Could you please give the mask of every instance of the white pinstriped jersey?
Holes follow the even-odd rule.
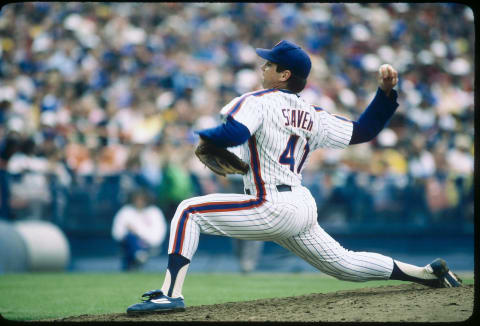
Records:
[[[261,177],[267,188],[282,184],[293,186],[301,185],[301,172],[308,160],[309,153],[318,148],[344,148],[348,145],[351,138],[353,126],[350,121],[331,114],[321,108],[311,105],[295,94],[275,88],[247,93],[234,99],[221,109],[221,113],[225,117],[229,115],[235,120],[245,125],[255,140],[260,164]],[[251,144],[248,142],[240,146],[240,150],[236,151],[245,162],[250,162]],[[254,173],[252,167],[244,179],[246,189],[255,189]]]
[[[252,135],[245,144],[230,149],[250,164],[250,170],[244,178],[244,184],[251,194],[210,194],[184,200],[179,205],[172,220],[168,253],[181,255],[191,260],[196,251],[201,233],[225,236],[249,240],[262,240],[273,241],[294,253],[318,269],[337,278],[352,281],[361,281],[377,279],[388,279],[392,272],[393,266],[392,258],[374,253],[349,251],[344,248],[318,225],[316,203],[309,190],[301,185],[301,172],[307,161],[309,152],[321,147],[344,148],[349,144],[354,126],[351,121],[334,116],[319,108],[309,104],[295,94],[275,89],[268,89],[245,94],[236,98],[224,107],[220,112],[225,116],[230,116],[247,127]],[[274,186],[283,184],[293,186],[287,191],[277,191]],[[179,287],[174,287],[172,293],[177,296],[181,295]]]

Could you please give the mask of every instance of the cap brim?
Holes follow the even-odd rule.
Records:
[[[259,48],[256,48],[256,53],[261,57],[272,62],[275,62],[276,64],[276,59],[271,55],[272,50]]]

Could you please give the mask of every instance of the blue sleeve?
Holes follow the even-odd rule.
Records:
[[[209,141],[220,147],[230,147],[237,146],[242,144],[249,139],[251,135],[249,130],[246,126],[239,122],[235,120],[230,116],[228,116],[226,122],[216,127],[202,130],[196,132],[201,138]]]
[[[349,144],[357,144],[370,141],[378,135],[392,116],[398,106],[397,99],[398,94],[395,90],[391,90],[391,93],[389,97],[386,96],[385,92],[378,88],[376,95],[357,121],[352,121],[353,125],[353,130],[351,139]]]

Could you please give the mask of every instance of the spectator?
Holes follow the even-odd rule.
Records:
[[[155,252],[161,245],[165,238],[167,225],[162,211],[157,207],[149,203],[149,196],[144,190],[137,190],[132,193],[129,203],[125,205],[118,211],[113,220],[112,233],[113,238],[121,244],[122,252],[122,269],[128,271],[134,270],[140,268]]]
[[[13,155],[9,161],[7,166],[7,170],[12,177],[12,181],[10,185],[12,207],[15,211],[15,217],[20,219],[24,218],[35,219],[44,219],[46,210],[51,203],[51,196],[47,176],[49,169],[48,159],[36,155],[36,144],[32,138],[27,138],[22,141],[20,150]]]
[[[7,219],[13,219],[13,215],[11,211],[10,202],[11,191],[10,190],[10,176],[7,170],[8,163],[10,159],[20,147],[20,142],[19,135],[13,132],[8,134],[0,143],[0,217]]]
[[[166,211],[168,220],[172,219],[177,206],[187,195],[192,195],[194,192],[194,186],[190,171],[187,167],[187,161],[190,149],[187,145],[179,146],[181,143],[175,140],[173,140],[164,144],[164,151],[165,159],[163,167],[163,178],[158,191],[158,195],[160,206]]]

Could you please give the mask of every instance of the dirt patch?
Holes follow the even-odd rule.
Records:
[[[293,297],[254,300],[250,301],[188,307],[185,312],[169,313],[131,317],[124,313],[101,315],[83,315],[51,320],[52,321],[104,322],[147,321],[251,321],[273,321],[278,322],[292,321],[311,322],[315,321],[328,322],[366,322],[370,321],[385,322],[453,322],[466,320],[473,314],[474,294],[474,285],[468,285],[458,288],[434,289],[415,284],[404,284],[396,286],[387,286],[335,292],[323,294],[319,293]]]

